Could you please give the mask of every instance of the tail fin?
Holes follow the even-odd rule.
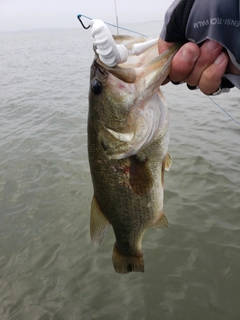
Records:
[[[144,261],[143,256],[142,254],[138,256],[129,256],[121,254],[117,249],[115,244],[112,258],[114,267],[116,272],[118,273],[125,274],[131,272],[144,272]]]

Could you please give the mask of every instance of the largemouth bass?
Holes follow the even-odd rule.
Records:
[[[156,45],[138,56],[129,56],[126,62],[113,67],[106,66],[100,60],[95,48],[95,57],[91,67],[89,98],[88,131],[88,147],[89,161],[94,191],[91,207],[90,230],[92,243],[100,245],[111,224],[115,233],[116,241],[114,246],[112,260],[116,272],[124,274],[133,271],[144,272],[144,262],[141,244],[144,233],[150,227],[164,228],[169,224],[163,212],[163,198],[164,170],[169,170],[171,163],[171,158],[168,152],[169,135],[168,128],[169,123],[167,106],[159,87],[169,73],[173,56],[177,48],[173,47],[159,57]],[[146,41],[142,38],[115,36],[115,41],[130,48],[133,43]]]

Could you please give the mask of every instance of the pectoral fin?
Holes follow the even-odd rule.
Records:
[[[171,167],[172,163],[172,158],[170,153],[168,152],[165,158],[165,159],[162,164],[161,179],[162,187],[164,187],[164,176],[165,172],[164,174],[165,171],[169,171]]]
[[[165,170],[168,171],[170,170],[172,163],[172,157],[170,153],[168,152],[165,159]]]
[[[93,197],[91,205],[91,210],[90,227],[90,231],[91,241],[96,245],[100,245],[102,241],[106,235],[110,226],[110,224],[101,210],[98,203],[97,198]]]

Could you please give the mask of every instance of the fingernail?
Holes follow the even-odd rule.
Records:
[[[211,51],[216,49],[220,46],[222,46],[220,44],[214,41],[210,40],[208,40],[206,45],[209,50],[211,50]]]
[[[185,60],[188,62],[195,62],[197,60],[198,56],[193,50],[183,47],[182,50],[182,56],[184,59]]]
[[[189,90],[195,90],[200,88],[197,86],[190,86],[188,83],[187,86]]]
[[[221,53],[216,59],[214,62],[214,64],[220,65],[224,62],[225,58],[225,56],[223,52],[221,52]]]

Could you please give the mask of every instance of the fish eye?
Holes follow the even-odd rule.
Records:
[[[100,82],[96,79],[94,79],[91,84],[91,90],[92,90],[95,95],[96,93],[96,95],[101,93],[102,91],[102,86]]]

